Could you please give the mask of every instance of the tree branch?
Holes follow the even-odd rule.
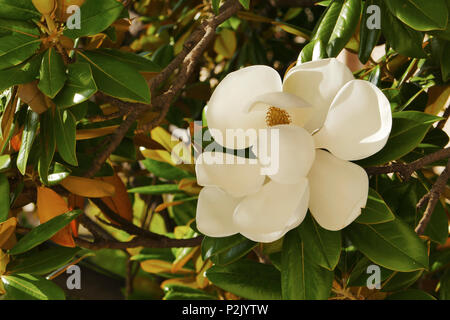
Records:
[[[426,209],[422,218],[419,222],[415,230],[417,234],[422,235],[424,232],[431,218],[431,216],[439,200],[440,196],[444,190],[448,181],[450,177],[450,158],[445,169],[438,178],[432,187],[428,195],[428,204]]]
[[[377,167],[369,167],[365,168],[366,172],[370,175],[375,175],[391,173],[399,173],[402,178],[406,180],[412,175],[412,173],[428,165],[440,160],[445,159],[450,157],[450,147],[443,149],[407,164],[398,163],[394,163],[389,165]]]

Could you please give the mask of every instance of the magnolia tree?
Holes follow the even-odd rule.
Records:
[[[450,299],[449,185],[450,167],[446,122],[449,116],[450,41],[448,0],[265,0],[0,0],[0,299],[258,299]]]

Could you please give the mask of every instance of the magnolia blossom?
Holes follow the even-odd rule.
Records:
[[[204,152],[196,162],[197,182],[204,187],[199,196],[197,211],[197,227],[203,234],[214,237],[224,237],[239,233],[256,242],[271,242],[280,238],[303,221],[308,210],[322,227],[329,230],[339,230],[347,226],[359,216],[367,201],[369,185],[365,169],[349,161],[366,158],[381,150],[386,143],[392,127],[392,117],[389,101],[379,89],[369,82],[355,79],[347,67],[335,59],[324,59],[296,65],[288,71],[283,81],[275,70],[266,66],[253,66],[241,69],[226,76],[215,90],[208,104],[206,118],[213,138],[222,138],[227,129],[243,130],[254,129],[278,130],[278,152],[279,170],[266,176],[261,174],[261,168],[265,166],[259,161],[249,161],[244,164],[213,164],[204,160],[215,156],[213,152]],[[251,147],[256,144],[255,139],[247,138],[240,141],[240,148]],[[224,147],[236,147],[236,141],[223,140]]]

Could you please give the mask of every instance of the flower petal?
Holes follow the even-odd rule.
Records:
[[[196,171],[198,184],[202,186],[216,186],[221,188],[233,197],[239,197],[254,193],[260,189],[264,182],[265,176],[262,172],[261,167],[255,159],[248,159],[234,156],[234,155],[215,152],[205,152],[200,155],[196,161]]]
[[[250,107],[256,102],[257,97],[269,93],[282,91],[282,84],[281,79],[277,71],[267,66],[258,65],[244,68],[229,74],[222,80],[214,91],[208,103],[208,110],[206,114],[207,123],[209,128],[218,130],[224,138],[227,129],[257,129],[265,127],[265,110],[261,110],[249,112]],[[212,134],[216,141],[229,148],[245,148],[253,144],[252,139],[248,138],[243,145],[236,145],[234,141],[227,141],[227,139],[220,139],[226,141],[218,141],[216,140],[222,138],[213,130]]]
[[[236,198],[232,197],[218,187],[205,187],[200,192],[197,206],[196,221],[197,227],[200,232],[208,236],[215,237],[224,237],[232,235],[238,232],[233,222],[233,213],[241,198]]]
[[[315,149],[314,140],[310,134],[304,129],[300,127],[292,125],[278,125],[269,128],[265,131],[260,132],[258,144],[258,159],[265,164],[268,164],[263,167],[263,172],[276,182],[286,184],[296,184],[307,175],[313,163],[315,155]]]
[[[359,80],[353,80],[345,85],[338,94],[333,102],[323,127],[314,136],[317,146],[321,148],[326,148],[336,156],[342,159],[349,160],[359,160],[370,156],[381,150],[385,145],[388,139],[392,126],[392,117],[390,103],[381,90],[371,83],[367,81]]]
[[[316,150],[316,159],[308,176],[310,184],[310,194],[309,209],[316,220],[323,228],[334,231],[343,229],[357,218],[361,212],[361,208],[365,207],[367,201],[369,185],[368,177],[364,169],[357,165],[347,161],[339,159],[328,152],[323,150]]]
[[[240,233],[251,240],[259,242],[272,242],[282,237],[286,232],[300,224],[303,220],[307,212],[309,195],[308,180],[304,177],[300,182],[294,185],[279,184],[272,181],[263,186],[261,190],[256,194],[245,197],[236,208],[233,216],[233,220]]]
[[[300,64],[289,70],[285,77],[283,85],[283,91],[289,93],[297,95],[314,107],[314,113],[310,120],[305,124],[304,128],[311,132],[321,127],[326,118],[330,106],[337,93],[346,83],[354,79],[353,75],[349,69],[343,64],[334,58],[328,59],[318,60]],[[306,113],[310,109],[305,109],[305,117],[310,116]]]

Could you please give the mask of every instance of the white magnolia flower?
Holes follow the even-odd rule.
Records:
[[[204,187],[199,196],[197,211],[197,227],[203,234],[214,237],[223,237],[239,233],[252,240],[260,242],[273,242],[301,223],[309,209],[316,221],[324,228],[330,230],[340,230],[354,221],[365,207],[368,195],[368,177],[364,169],[349,161],[362,159],[371,156],[383,148],[391,131],[392,119],[389,101],[379,89],[368,81],[355,80],[348,67],[334,59],[324,59],[297,65],[288,71],[283,82],[276,70],[266,66],[251,66],[227,75],[215,90],[209,102],[206,118],[214,139],[219,134],[225,136],[226,129],[277,129],[279,133],[279,171],[266,177],[261,174],[261,163],[252,163],[228,165],[210,164],[206,161],[197,161],[196,168],[198,183]],[[247,138],[239,147],[254,146],[256,141]],[[204,152],[199,159],[204,160],[215,155],[210,152]],[[225,147],[233,147],[230,141],[224,141]]]

